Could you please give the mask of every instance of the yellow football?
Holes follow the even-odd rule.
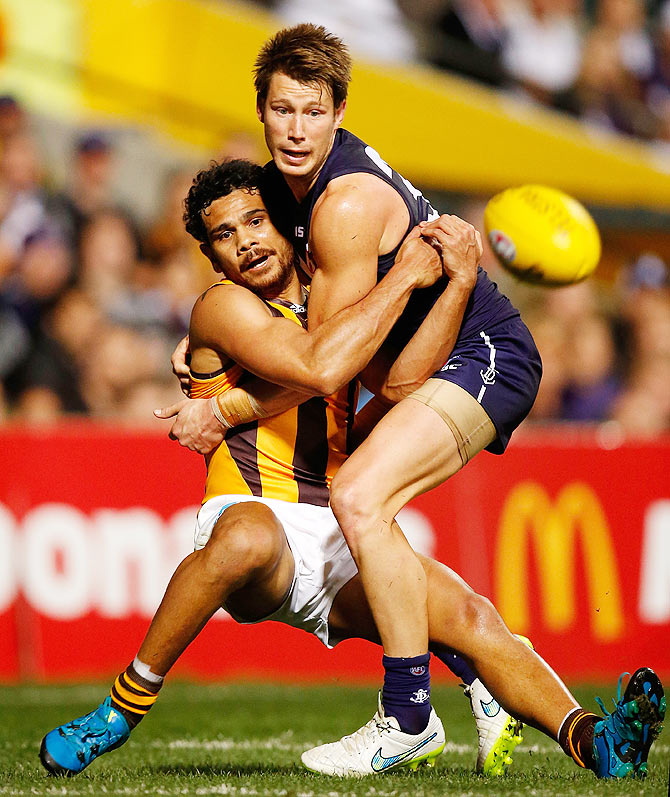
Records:
[[[552,286],[574,283],[583,280],[593,272],[600,260],[601,244],[598,229],[592,217],[580,202],[560,190],[540,185],[524,185],[505,190],[491,198],[487,204],[484,217],[485,231],[493,251],[503,267],[524,281]]]

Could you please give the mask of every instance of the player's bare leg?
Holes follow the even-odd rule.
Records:
[[[492,442],[495,432],[492,423],[477,401],[458,386],[446,381],[431,379],[422,389],[393,408],[340,471],[333,485],[333,507],[358,563],[362,583],[383,644],[387,644],[387,630],[395,623],[410,623],[412,615],[421,616],[421,606],[408,607],[402,593],[384,587],[384,569],[390,565],[386,556],[386,545],[395,515],[409,500],[444,481],[460,469],[472,456]],[[582,766],[593,762],[592,737],[597,717],[568,702],[571,698],[567,693],[561,696],[562,685],[554,680],[553,691],[561,705],[573,707],[560,719],[560,742]],[[514,705],[514,696],[504,692],[504,684],[486,656],[491,654],[484,640],[480,649],[464,647],[469,631],[465,631],[462,639],[453,646],[459,650],[469,650],[475,668],[482,666],[481,674],[502,697],[502,705]],[[500,625],[498,643],[507,654],[532,673],[538,662],[531,654]],[[532,719],[548,732],[555,733],[556,717],[548,720]],[[463,598],[464,618],[459,626],[468,629],[467,615],[471,608],[471,600]],[[532,716],[532,706],[519,705],[518,712],[522,717]]]
[[[294,560],[281,525],[269,508],[255,501],[230,506],[219,518],[205,547],[188,556],[177,569],[170,582],[137,657],[115,681],[110,694],[97,709],[51,731],[42,740],[40,760],[50,774],[74,775],[86,768],[95,758],[118,747],[128,739],[130,732],[152,707],[158,695],[165,674],[218,608],[225,604],[246,620],[260,619],[276,610],[285,599],[293,580]]]
[[[564,684],[542,658],[511,633],[490,601],[472,590],[466,582],[446,565],[419,555],[427,576],[430,649],[436,653],[444,649],[454,650],[466,657],[494,696],[511,714],[556,739],[561,724],[567,713],[578,705]],[[338,636],[347,635],[379,641],[373,617],[367,602],[360,577],[356,576],[342,588],[333,604],[329,618],[329,625],[336,630]]]
[[[148,665],[154,674],[164,676],[214,613],[227,602],[236,614],[250,620],[259,619],[271,613],[281,605],[292,583],[294,562],[281,525],[268,506],[253,502],[245,502],[230,507],[222,514],[206,546],[186,557],[175,572],[138,653],[138,659]]]
[[[427,592],[423,567],[394,520],[396,515],[411,499],[443,482],[462,467],[462,459],[454,433],[437,411],[409,397],[393,407],[335,475],[331,491],[331,505],[357,564],[366,595],[384,648],[385,671],[383,701],[386,713],[397,717],[403,729],[407,728],[416,733],[417,722],[426,720],[426,705],[417,706],[411,677],[418,662],[427,666],[428,634]],[[496,430],[477,404],[488,425],[481,448],[493,439]],[[429,696],[429,681],[427,675],[420,685],[422,696]],[[405,677],[396,683],[396,671]],[[404,661],[410,666],[405,670],[400,669]],[[395,670],[390,672],[389,661]]]
[[[490,602],[472,591],[464,581],[446,566],[421,556],[428,580],[429,594],[429,622],[431,649],[438,657],[443,649],[454,649],[467,656],[499,702],[515,717],[519,717],[559,742],[564,751],[578,766],[590,768],[600,778],[645,777],[649,750],[660,731],[665,713],[665,699],[660,681],[652,670],[643,666],[634,673],[622,696],[620,680],[615,712],[603,718],[581,708],[560,679],[541,658],[511,634]],[[330,613],[329,624],[339,637],[351,635],[378,641],[374,622],[359,576],[355,576],[339,592]]]

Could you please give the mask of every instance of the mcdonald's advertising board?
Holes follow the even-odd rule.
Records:
[[[414,548],[446,562],[477,590],[492,599],[513,631],[530,636],[536,648],[560,674],[571,680],[611,678],[645,663],[670,676],[670,439],[604,448],[597,433],[521,434],[502,457],[482,453],[447,484],[414,500],[398,519]],[[0,435],[7,466],[0,473],[0,680],[92,678],[112,675],[133,658],[174,568],[192,548],[194,518],[202,495],[204,468],[202,458],[180,448],[161,433],[141,433],[88,424],[77,424],[50,430],[4,429]],[[175,667],[181,675],[209,678],[379,679],[381,651],[369,643],[346,641],[330,652],[305,633],[273,623],[240,627],[221,610]],[[432,670],[438,679],[445,671],[436,662]]]

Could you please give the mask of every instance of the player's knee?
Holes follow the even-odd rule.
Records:
[[[490,600],[476,592],[470,592],[461,603],[461,620],[469,634],[474,638],[479,638],[483,640],[491,640],[502,628],[502,622],[500,616]]]
[[[372,528],[376,526],[374,522],[379,514],[379,503],[374,501],[363,480],[342,477],[337,473],[331,485],[330,501],[331,507],[351,548]]]
[[[274,514],[267,506],[253,502],[245,502],[229,508],[221,517],[215,526],[211,537],[203,551],[206,558],[207,569],[215,576],[219,573],[234,571],[236,575],[257,572],[273,564],[281,552],[283,530]]]

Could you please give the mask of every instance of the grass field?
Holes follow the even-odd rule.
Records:
[[[197,685],[169,682],[155,707],[125,746],[99,760],[73,780],[46,777],[37,757],[41,736],[53,727],[91,710],[105,695],[105,686],[31,687],[0,687],[0,795],[212,795],[298,797],[362,795],[369,797],[413,795],[571,795],[667,795],[669,745],[662,733],[650,757],[650,773],[646,781],[598,782],[591,773],[576,768],[553,742],[534,730],[527,729],[524,742],[516,751],[513,771],[502,779],[488,780],[474,774],[475,733],[468,702],[457,688],[435,686],[432,699],[444,722],[448,740],[446,750],[433,770],[391,773],[375,779],[345,780],[311,774],[299,766],[299,755],[305,748],[355,730],[373,715],[376,697],[374,688],[284,686],[267,684]],[[574,690],[587,707],[595,707],[593,696],[598,693],[609,702],[610,687]]]

